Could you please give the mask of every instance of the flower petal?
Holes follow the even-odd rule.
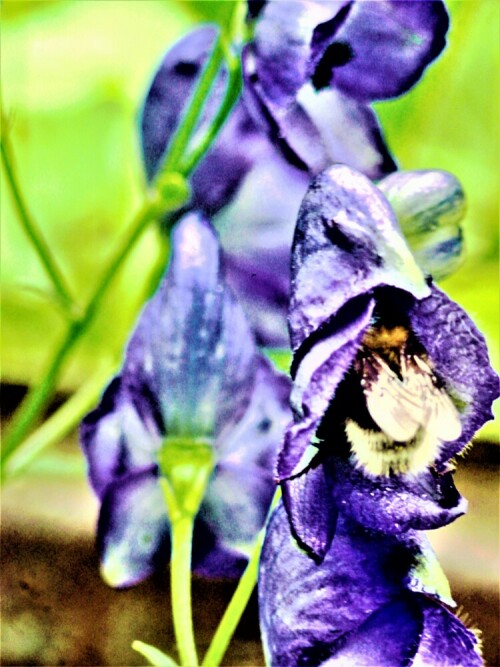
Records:
[[[292,253],[292,294],[289,319],[292,343],[294,351],[314,331],[339,311],[342,306],[355,297],[369,292],[379,285],[390,285],[407,291],[419,298],[429,295],[429,288],[406,243],[393,212],[384,196],[366,177],[345,166],[337,165],[325,171],[313,181],[303,201],[299,214]]]
[[[157,478],[156,465],[109,485],[104,496],[99,517],[97,541],[101,562],[101,573],[106,583],[117,588],[131,586],[143,580],[168,561],[170,552],[168,521],[163,498]]]
[[[314,463],[300,475],[282,482],[283,502],[289,518],[292,531],[300,546],[308,552],[317,562],[321,562],[331,543],[335,533],[338,512],[332,497],[331,480],[320,460]]]
[[[82,445],[87,461],[90,481],[98,496],[102,498],[109,484],[122,477],[150,466],[155,454],[160,447],[162,436],[162,423],[152,398],[144,394],[140,395],[128,391],[122,386],[121,378],[117,377],[110,384],[104,394],[98,407],[86,416],[81,425],[80,434]]]
[[[459,181],[451,174],[443,171],[431,170],[401,171],[390,175],[378,183],[379,189],[384,193],[395,212],[410,247],[419,265],[425,273],[432,275],[436,280],[440,280],[455,271],[462,262],[464,257],[463,235],[460,223],[465,213],[465,196]]]
[[[273,478],[272,469],[266,471],[256,465],[241,466],[222,463],[218,465],[199,513],[199,519],[203,521],[215,537],[217,549],[231,554],[236,566],[239,561],[243,562],[250,556],[257,534],[264,524],[276,486]],[[209,571],[208,564],[214,562],[214,554],[210,553],[208,561],[198,556],[200,563],[196,565],[196,570],[206,575],[220,576],[221,572]],[[199,554],[204,550],[204,545],[200,543]]]
[[[286,513],[281,503],[270,520],[261,557],[259,577],[259,604],[261,631],[267,663],[275,665],[320,664],[335,652],[346,634],[355,630],[375,611],[405,591],[407,575],[419,550],[419,538],[413,533],[399,538],[369,532],[339,516],[335,537],[321,565],[317,565],[306,553],[299,549],[290,532]]]
[[[146,97],[140,120],[143,155],[148,179],[152,180],[157,172],[170,142],[185,110],[205,62],[215,41],[217,30],[212,26],[205,26],[192,32],[175,44],[166,54],[152,82]],[[191,179],[192,195],[190,207],[212,215],[231,199],[242,179],[265,143],[242,104],[238,104],[233,111],[213,147],[194,172]],[[202,114],[192,141],[192,148],[207,129],[222,101],[227,73],[224,69],[217,80]]]
[[[246,85],[244,96],[246,105],[253,118],[269,135],[272,142],[288,161],[299,168],[317,174],[335,162],[341,162],[358,170],[373,179],[379,179],[395,170],[396,164],[386,145],[375,113],[366,105],[358,102],[334,89],[314,90],[311,84],[304,84],[297,93],[295,99],[285,107],[278,106],[267,99],[264,92],[256,81],[252,70],[253,62],[250,56],[244,54]]]
[[[350,50],[351,59],[343,66],[332,68],[332,84],[355,99],[367,101],[391,98],[404,93],[419,80],[428,64],[434,60],[444,48],[449,21],[444,3],[437,1],[432,2],[388,0],[377,0],[377,2],[355,2],[346,19],[339,28],[335,36],[336,43],[347,45]]]
[[[425,530],[444,526],[463,515],[467,509],[467,502],[459,493],[453,483],[451,473],[438,474],[430,470],[414,475],[410,474],[403,475],[371,477],[365,474],[351,462],[335,457],[329,457],[323,465],[327,466],[332,479],[333,496],[337,507],[349,517],[360,524],[370,529],[390,534],[400,534],[410,529]]]
[[[473,633],[445,608],[432,591],[425,595],[413,592],[408,588],[409,576],[416,563],[428,548],[426,537],[411,531],[397,537],[365,530],[340,514],[335,538],[320,566],[299,549],[291,534],[283,506],[279,505],[270,520],[261,556],[259,578],[259,607],[261,631],[267,664],[284,665],[390,665],[398,667],[403,664],[422,665],[480,665],[477,640]]]
[[[343,20],[351,3],[344,0],[335,0],[328,3],[303,0],[291,3],[269,1],[260,14],[256,27],[253,47],[259,86],[271,104],[283,107],[290,103],[298,91],[311,75],[315,64],[321,54],[320,44],[326,46],[335,34]]]
[[[301,546],[319,559],[323,556],[333,537],[337,512],[332,500],[331,483],[319,460],[313,461],[318,451],[314,444],[315,434],[339,383],[352,362],[364,331],[371,319],[374,302],[368,299],[358,299],[355,309],[350,309],[349,318],[337,318],[332,334],[314,345],[292,369],[295,379],[291,400],[297,421],[288,427],[278,458],[277,470],[283,491],[284,503],[295,535]]]
[[[481,667],[484,663],[481,656],[480,643],[474,631],[466,628],[461,621],[443,606],[426,597],[421,595],[418,599],[422,609],[424,618],[424,625],[419,647],[412,665],[431,667],[435,665],[445,667],[450,664],[459,667]]]
[[[224,282],[217,239],[209,224],[196,214],[188,214],[177,226],[172,236],[172,256],[166,276],[158,291],[145,308],[127,350],[122,382],[130,386],[147,384],[158,399],[168,435],[178,436],[215,437],[227,422],[237,422],[244,412],[249,401],[255,369],[255,345],[245,316]]]
[[[257,465],[268,474],[273,474],[277,448],[282,440],[284,430],[291,418],[289,404],[290,382],[287,377],[277,372],[262,355],[255,358],[255,376],[247,409],[237,422],[228,422],[220,433],[216,445],[221,463],[229,465],[238,465],[243,469],[247,466]]]
[[[423,626],[422,612],[416,600],[407,595],[396,599],[378,609],[354,632],[348,635],[346,642],[332,657],[321,663],[322,667],[349,665],[360,667],[372,667],[377,664],[386,667],[398,667],[409,664],[414,655],[416,645],[422,632]]]
[[[443,443],[439,455],[439,462],[444,463],[457,454],[467,445],[474,434],[487,420],[494,418],[491,409],[493,401],[500,395],[499,378],[490,365],[485,340],[465,311],[452,301],[437,287],[432,286],[431,296],[420,301],[416,301],[410,314],[413,331],[426,350],[447,390],[459,410],[462,426],[462,433],[457,440]]]
[[[407,595],[395,600],[373,613],[359,628],[347,638],[347,642],[330,658],[321,664],[321,667],[332,667],[336,665],[351,665],[371,667],[375,665],[384,665],[384,667],[399,667],[404,664],[433,667],[445,667],[449,665],[456,667],[480,667],[484,664],[481,657],[478,640],[472,631],[467,629],[460,620],[443,606],[431,599],[419,594]]]
[[[336,162],[343,163],[363,173],[371,179],[377,179],[396,170],[396,164],[386,145],[376,114],[369,106],[360,103],[335,89],[324,89],[316,92],[311,85],[305,85],[299,92],[296,103],[306,114],[297,115],[296,107],[292,106],[280,122],[280,127],[289,144],[315,174]],[[323,153],[318,148],[318,142],[312,145],[307,139],[311,139],[312,131],[307,131],[307,122],[315,128]],[[301,122],[304,128],[300,134],[292,129]],[[292,113],[296,116],[292,124]],[[301,136],[307,140],[301,142]]]
[[[233,288],[249,319],[258,341],[265,345],[288,346],[287,314],[290,288],[290,254],[296,220],[301,201],[309,184],[309,175],[289,164],[270,142],[266,151],[247,174],[232,202],[221,211],[214,220],[225,254],[228,284]]]

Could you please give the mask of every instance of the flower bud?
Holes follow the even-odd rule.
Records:
[[[434,170],[397,172],[383,179],[378,186],[387,198],[396,214],[407,241],[420,267],[427,273],[439,280],[451,274],[461,265],[464,257],[463,235],[460,223],[465,213],[466,207],[465,197],[461,185],[455,177],[447,172]]]

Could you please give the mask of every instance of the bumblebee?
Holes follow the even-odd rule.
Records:
[[[336,397],[329,410],[330,416],[321,427],[322,439],[328,443],[332,434],[327,427],[333,424],[342,430],[350,454],[356,463],[371,475],[383,475],[417,473],[429,466],[436,458],[443,442],[457,439],[462,432],[458,410],[434,371],[432,363],[406,323],[388,324],[378,321],[367,330],[352,368],[338,389]]]

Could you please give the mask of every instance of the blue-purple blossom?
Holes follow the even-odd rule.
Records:
[[[193,570],[208,576],[233,576],[241,572],[254,539],[263,524],[274,490],[273,467],[276,451],[289,416],[288,402],[289,380],[275,372],[263,356],[258,353],[246,318],[225,282],[218,241],[210,225],[198,214],[188,214],[173,230],[171,262],[159,289],[144,309],[128,345],[122,370],[107,388],[99,406],[84,419],[81,429],[82,444],[88,461],[90,481],[101,502],[97,538],[103,576],[112,586],[121,587],[137,583],[169,561],[169,524],[159,481],[159,452],[174,441],[211,443],[216,465],[195,523],[193,547]]]
[[[259,342],[268,345],[287,345],[286,320],[290,277],[289,264],[294,225],[301,200],[307,189],[312,174],[324,166],[324,160],[304,162],[278,136],[268,137],[268,126],[256,106],[251,90],[236,105],[214,144],[195,170],[190,180],[192,195],[186,207],[200,210],[212,217],[220,211],[214,221],[227,257],[227,278],[245,309]],[[141,116],[141,141],[147,177],[152,181],[160,166],[174,132],[188,104],[192,91],[215,40],[216,28],[205,26],[192,32],[173,46],[165,55],[147,93]],[[327,122],[334,132],[337,125],[342,141],[333,141],[328,150],[328,164],[333,161],[344,162],[377,179],[396,168],[384,144],[373,113],[369,110],[344,106],[336,112],[330,102]],[[223,69],[212,90],[199,122],[192,145],[203,135],[221,102],[227,76]],[[316,142],[318,154],[323,154],[321,144]],[[317,100],[314,107],[320,111],[321,103]]]
[[[453,485],[449,462],[466,448],[475,432],[492,416],[491,404],[499,394],[498,379],[490,365],[484,339],[466,313],[433,284],[432,279],[423,274],[404,239],[395,214],[385,196],[366,177],[344,166],[334,166],[322,173],[312,183],[300,209],[292,252],[292,291],[289,320],[293,352],[291,401],[295,421],[287,430],[278,461],[278,474],[282,484],[284,501],[297,541],[319,560],[325,554],[334,535],[338,511],[366,527],[388,533],[440,527],[464,513],[467,505]]]
[[[288,3],[277,0],[250,4],[250,16],[257,16],[254,39],[245,52],[246,92],[253,102],[253,107],[268,124],[272,135],[280,138],[280,144],[316,174],[334,162],[343,162],[376,179],[394,169],[395,165],[384,143],[376,117],[370,106],[371,102],[395,97],[407,91],[419,80],[426,68],[443,50],[449,22],[444,4],[440,2],[381,0],[374,2],[346,0],[300,0]]]
[[[312,667],[340,666],[345,667],[409,667],[413,666],[446,667],[479,667],[483,664],[477,634],[462,623],[448,608],[453,602],[440,576],[440,569],[424,534],[413,531],[398,536],[375,533],[341,515],[338,521],[336,536],[319,565],[298,548],[290,533],[286,512],[280,504],[270,520],[261,557],[259,579],[259,607],[261,631],[267,664],[278,666],[302,665]]]

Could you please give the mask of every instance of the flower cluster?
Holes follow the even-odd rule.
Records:
[[[423,588],[414,573],[428,557],[429,547],[415,531],[436,528],[451,522],[466,511],[466,503],[452,483],[452,459],[466,447],[475,431],[491,416],[491,404],[499,394],[498,378],[490,366],[484,340],[468,316],[424,275],[409,250],[388,200],[365,176],[338,164],[314,179],[300,209],[292,253],[292,292],[289,323],[294,357],[292,367],[294,381],[291,396],[295,422],[288,427],[277,465],[283,491],[283,505],[271,520],[261,562],[260,588],[261,622],[265,646],[271,664],[337,665],[482,665],[477,638],[445,607],[439,590]],[[420,205],[431,213],[443,179],[438,172],[434,188],[420,192]],[[407,189],[411,198],[423,175],[415,173],[415,187]],[[407,186],[413,176],[406,174],[401,177]]]
[[[311,177],[334,162],[343,162],[376,180],[396,169],[370,103],[403,94],[418,80],[425,68],[443,49],[449,20],[442,2],[328,2],[309,0],[287,3],[275,0],[267,3],[250,3],[250,16],[257,16],[254,40],[244,48],[243,57],[245,85],[243,94],[217,140],[191,178],[192,195],[188,206],[212,216],[227,255],[228,281],[243,304],[259,341],[266,345],[287,345],[286,315],[288,306],[290,249],[298,209]],[[142,146],[148,179],[155,175],[216,38],[216,30],[208,25],[189,34],[168,51],[152,81],[141,115]],[[201,117],[193,143],[214,117],[223,94],[227,73],[222,71]],[[378,53],[371,55],[371,48],[376,43]]]
[[[214,463],[205,496],[195,518],[192,569],[207,576],[239,575],[269,509],[277,475],[283,499],[270,520],[261,559],[259,593],[262,632],[267,661],[273,665],[481,665],[478,637],[447,608],[453,604],[445,579],[421,530],[443,526],[466,512],[466,503],[452,483],[453,463],[491,413],[491,403],[499,395],[498,380],[490,366],[484,340],[466,313],[433,283],[456,269],[462,258],[463,193],[457,179],[442,171],[398,172],[371,104],[406,93],[444,48],[449,19],[442,1],[358,0],[249,0],[247,18],[250,39],[240,50],[244,90],[213,144],[189,177],[190,199],[172,218],[171,261],[159,289],[144,310],[129,343],[122,369],[81,427],[91,482],[101,501],[98,540],[104,578],[114,586],[127,586],[143,579],[168,560],[170,526],[162,496],[165,457],[176,458],[178,450],[209,451]],[[218,36],[215,27],[201,26],[168,50],[153,78],[141,111],[140,128],[145,170],[150,183],[158,175]],[[189,146],[195,148],[220,110],[230,72],[222,66],[199,116]],[[293,353],[292,384],[273,369],[256,345],[283,346],[289,334]]]

